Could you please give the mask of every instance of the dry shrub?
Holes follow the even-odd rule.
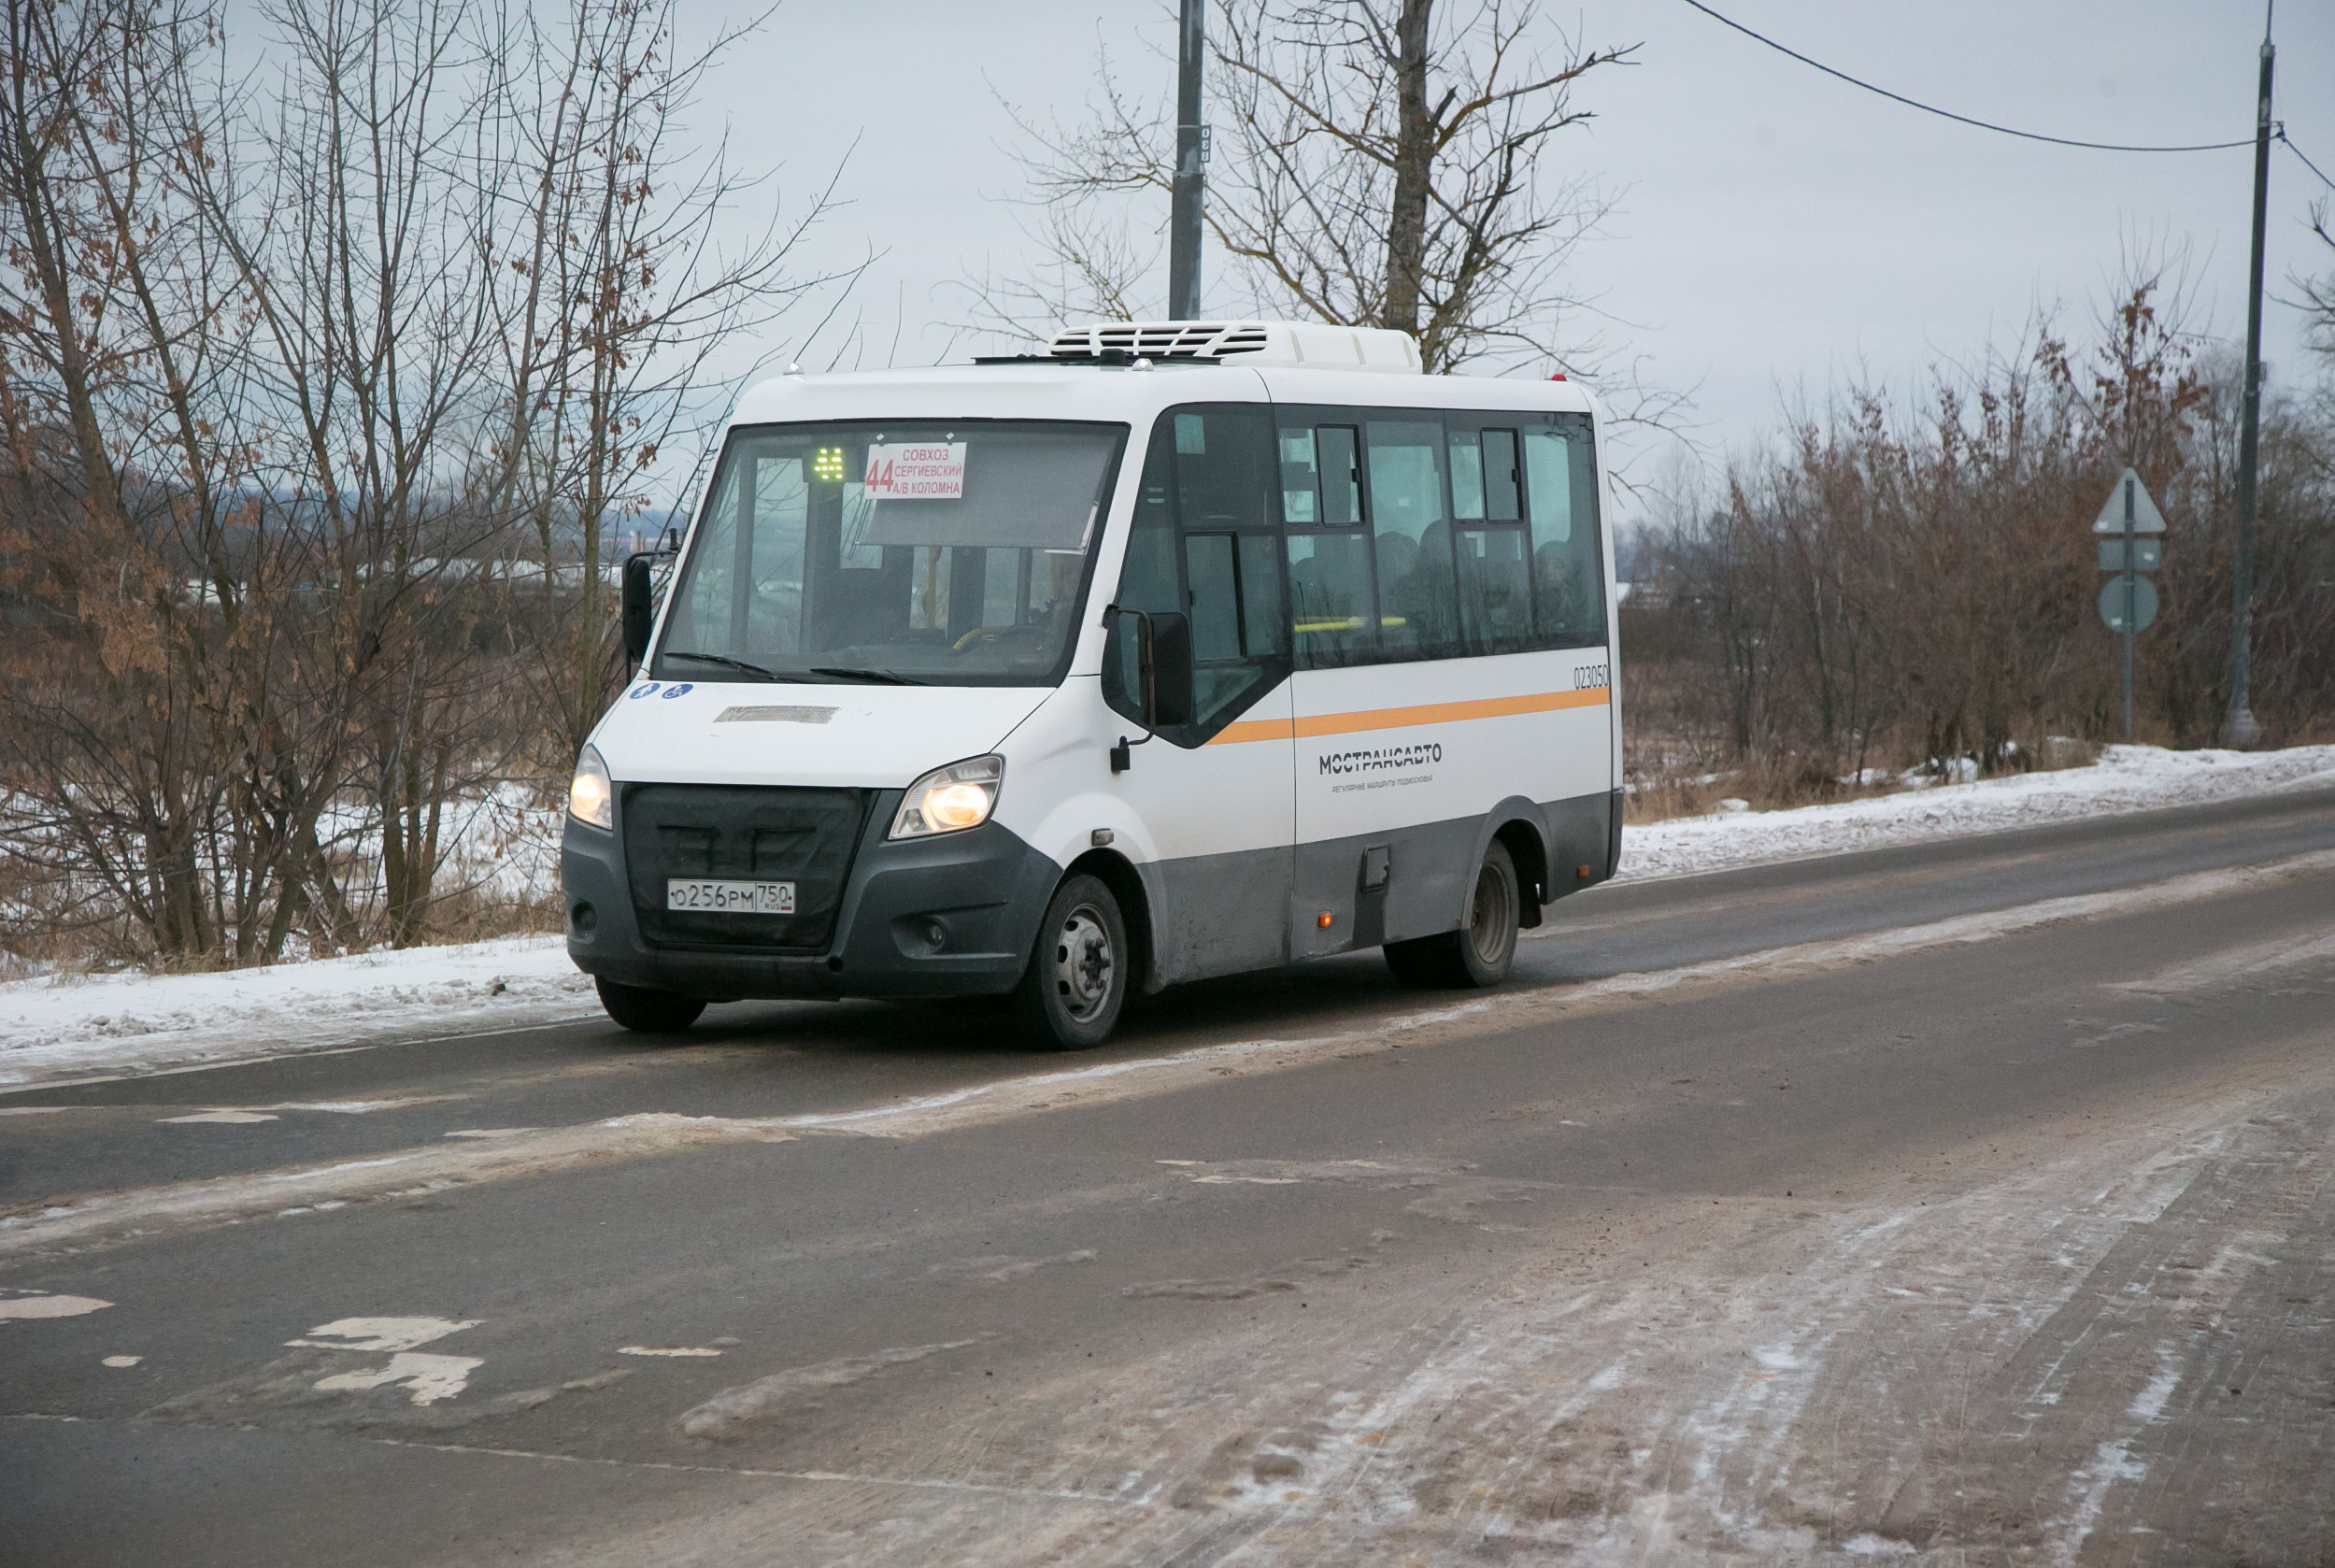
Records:
[[[1966,374],[1939,374],[1927,405],[1908,408],[1876,389],[1853,389],[1823,418],[1801,419],[1782,445],[1735,463],[1719,505],[1694,506],[1641,541],[1642,577],[1621,617],[1629,776],[1643,786],[1730,772],[1732,795],[1765,805],[1839,798],[1849,780],[1925,769],[1938,778],[2061,765],[2054,734],[2093,746],[2120,737],[2120,641],[2100,622],[2093,520],[2125,465],[2136,467],[2167,517],[2158,619],[2136,647],[2135,739],[2187,748],[2214,744],[2229,694],[2236,397],[2230,375],[2207,370],[2153,277],[2141,278],[2102,320],[2089,353],[2075,353],[2041,321],[2027,352]],[[2272,402],[2264,414],[2255,580],[2253,709],[2271,745],[2304,741],[2335,721],[2335,405]]]
[[[733,233],[751,186],[714,147],[691,148],[679,116],[736,31],[676,50],[677,0],[579,0],[535,16],[483,0],[281,0],[236,29],[222,0],[159,6],[18,0],[0,36],[0,953],[196,966],[263,963],[291,953],[410,944],[536,914],[485,907],[462,882],[449,812],[512,775],[560,776],[623,675],[603,535],[649,505],[659,447],[723,398],[706,361],[832,278],[790,275],[793,243],[827,195],[781,223],[776,199],[757,198],[758,227]]]

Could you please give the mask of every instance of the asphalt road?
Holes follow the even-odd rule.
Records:
[[[1399,991],[1371,956],[1186,990],[1154,1001],[1102,1052],[1033,1058],[958,1011],[847,1004],[719,1007],[677,1047],[578,1024],[0,1095],[0,1563],[1308,1562],[1871,1560],[2320,1562],[2335,1552],[2335,796],[2320,792],[1595,891],[1561,904],[1521,948],[1516,983],[1492,999]]]

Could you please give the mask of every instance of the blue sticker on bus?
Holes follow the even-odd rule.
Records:
[[[681,696],[692,690],[691,683],[683,682],[668,687],[663,692],[663,697],[668,700]]]
[[[642,683],[626,693],[629,699],[637,700],[655,692],[659,688],[660,682],[652,680]]]

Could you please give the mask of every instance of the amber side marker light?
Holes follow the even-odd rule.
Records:
[[[1331,926],[1333,918],[1331,912],[1322,912],[1318,917],[1317,923],[1320,928],[1327,929]]]
[[[1591,868],[1587,863],[1577,866],[1576,877],[1579,880],[1588,880],[1591,874]]]

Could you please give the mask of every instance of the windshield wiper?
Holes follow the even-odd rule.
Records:
[[[725,655],[690,651],[664,650],[662,657],[668,659],[681,659],[721,665],[775,681],[781,678],[776,673],[764,667]]]
[[[931,683],[889,670],[831,666],[814,666],[809,669],[810,674],[840,678],[857,679],[876,683],[907,686],[923,686]]]

